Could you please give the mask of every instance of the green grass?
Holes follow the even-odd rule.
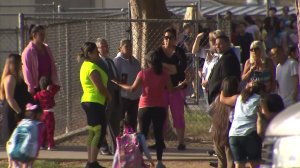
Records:
[[[185,112],[186,131],[186,135],[188,136],[195,137],[203,136],[207,136],[209,128],[210,128],[211,124],[211,118],[205,113],[198,111],[194,110],[190,110]]]

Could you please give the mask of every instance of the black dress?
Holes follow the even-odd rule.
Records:
[[[23,80],[21,82],[17,83],[16,84],[14,92],[14,98],[20,107],[22,111],[22,114],[18,116],[17,115],[17,114],[10,106],[6,100],[3,101],[3,105],[1,110],[3,118],[2,121],[1,140],[1,142],[2,144],[6,142],[9,138],[16,126],[18,121],[19,121],[23,118],[26,104],[30,102],[33,102],[33,99],[29,92],[27,90],[27,86]]]

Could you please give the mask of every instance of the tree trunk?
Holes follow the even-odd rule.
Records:
[[[299,0],[295,0],[295,5],[297,17],[297,22],[298,36],[298,51],[300,51],[300,12],[299,14],[300,10],[300,1]]]
[[[132,22],[132,29],[131,27],[132,34],[133,54],[141,63],[142,67],[146,67],[145,63],[144,56],[150,51],[158,48],[162,43],[162,39],[163,31],[167,26],[172,26],[172,22],[152,22],[149,21],[145,22]],[[174,15],[168,11],[164,0],[130,0],[131,12],[131,19],[169,19]],[[176,135],[171,125],[168,117],[169,122],[168,122],[168,129],[164,131],[166,132],[165,139],[167,140],[176,140]]]
[[[143,67],[145,62],[143,58],[151,49],[155,49],[161,44],[162,38],[163,29],[171,24],[164,24],[167,22],[133,22],[131,31],[132,31],[133,54],[136,58],[140,60]],[[171,18],[172,14],[168,11],[164,0],[130,0],[131,8],[131,19],[166,19]]]

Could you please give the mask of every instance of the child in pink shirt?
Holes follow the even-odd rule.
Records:
[[[162,63],[160,58],[156,52],[150,52],[146,57],[147,63],[149,68],[141,70],[138,74],[132,86],[122,84],[117,81],[113,81],[123,89],[130,91],[134,91],[140,86],[142,85],[142,94],[140,98],[139,105],[138,120],[140,127],[140,131],[147,137],[149,126],[152,121],[153,124],[155,139],[157,146],[156,150],[158,163],[156,167],[162,168],[166,167],[162,163],[163,146],[164,142],[163,134],[162,130],[166,117],[167,112],[165,107],[166,103],[164,97],[164,93],[165,89],[172,90],[176,90],[181,89],[186,86],[187,80],[185,80],[175,87],[173,87],[169,76],[163,69]]]

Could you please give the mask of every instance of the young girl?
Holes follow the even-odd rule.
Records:
[[[9,161],[9,168],[32,168],[34,160],[37,158],[39,151],[40,146],[42,142],[42,134],[44,127],[42,123],[38,121],[40,113],[40,108],[36,105],[29,103],[26,105],[25,118],[21,120],[17,127],[14,131],[10,139],[7,144],[7,150]],[[26,134],[30,134],[27,137]]]
[[[146,143],[145,136],[140,132],[139,125],[138,126],[138,132],[136,133],[136,137],[138,140],[139,146],[139,150],[143,153],[144,153],[146,157],[150,163],[150,168],[154,168],[155,165],[153,161]],[[130,127],[130,125],[128,119],[128,117],[124,117],[126,118],[120,123],[120,128],[121,132],[119,137],[117,138],[120,138],[127,133],[129,133],[131,134],[135,132],[129,132],[134,130]],[[112,168],[119,168],[119,163],[120,151],[117,151],[120,149],[117,149],[115,156],[114,154],[113,164]],[[143,158],[141,156],[142,162],[141,160],[142,164],[141,167],[144,168],[149,166],[147,165],[143,162]]]
[[[251,168],[255,168],[259,165],[261,158],[261,154],[262,142],[261,138],[257,133],[257,119],[258,113],[263,114],[267,119],[271,117],[269,110],[265,101],[262,96],[265,90],[265,86],[262,82],[252,81],[247,84],[246,88],[242,91],[241,95],[237,95],[233,97],[227,98],[231,101],[233,106],[235,104],[234,116],[231,127],[229,133],[229,142],[231,151],[237,168],[244,168],[247,161],[250,163]],[[223,92],[221,92],[221,102],[225,98]]]
[[[43,136],[44,141],[42,145],[45,147],[46,140],[48,144],[48,150],[53,150],[54,144],[54,132],[55,126],[54,111],[53,109],[55,105],[55,102],[54,97],[59,90],[60,88],[58,85],[50,84],[50,81],[44,76],[43,75],[40,79],[40,85],[41,91],[37,92],[34,96],[34,99],[39,102],[43,111],[41,118],[41,120],[45,125],[45,130]]]
[[[116,81],[112,81],[118,84],[122,88],[129,91],[134,91],[140,86],[142,86],[142,94],[139,101],[139,105],[138,120],[142,133],[147,137],[149,126],[152,121],[153,124],[155,139],[157,146],[156,151],[158,164],[157,162],[156,168],[163,168],[165,167],[162,162],[163,147],[164,141],[163,136],[163,132],[162,128],[165,121],[167,112],[165,107],[166,105],[164,98],[164,92],[166,87],[169,90],[178,90],[184,88],[188,80],[181,82],[173,89],[169,75],[164,71],[159,55],[155,52],[150,52],[150,54],[147,54],[145,58],[149,67],[149,68],[140,71],[137,76],[135,82],[131,85],[122,84]]]

